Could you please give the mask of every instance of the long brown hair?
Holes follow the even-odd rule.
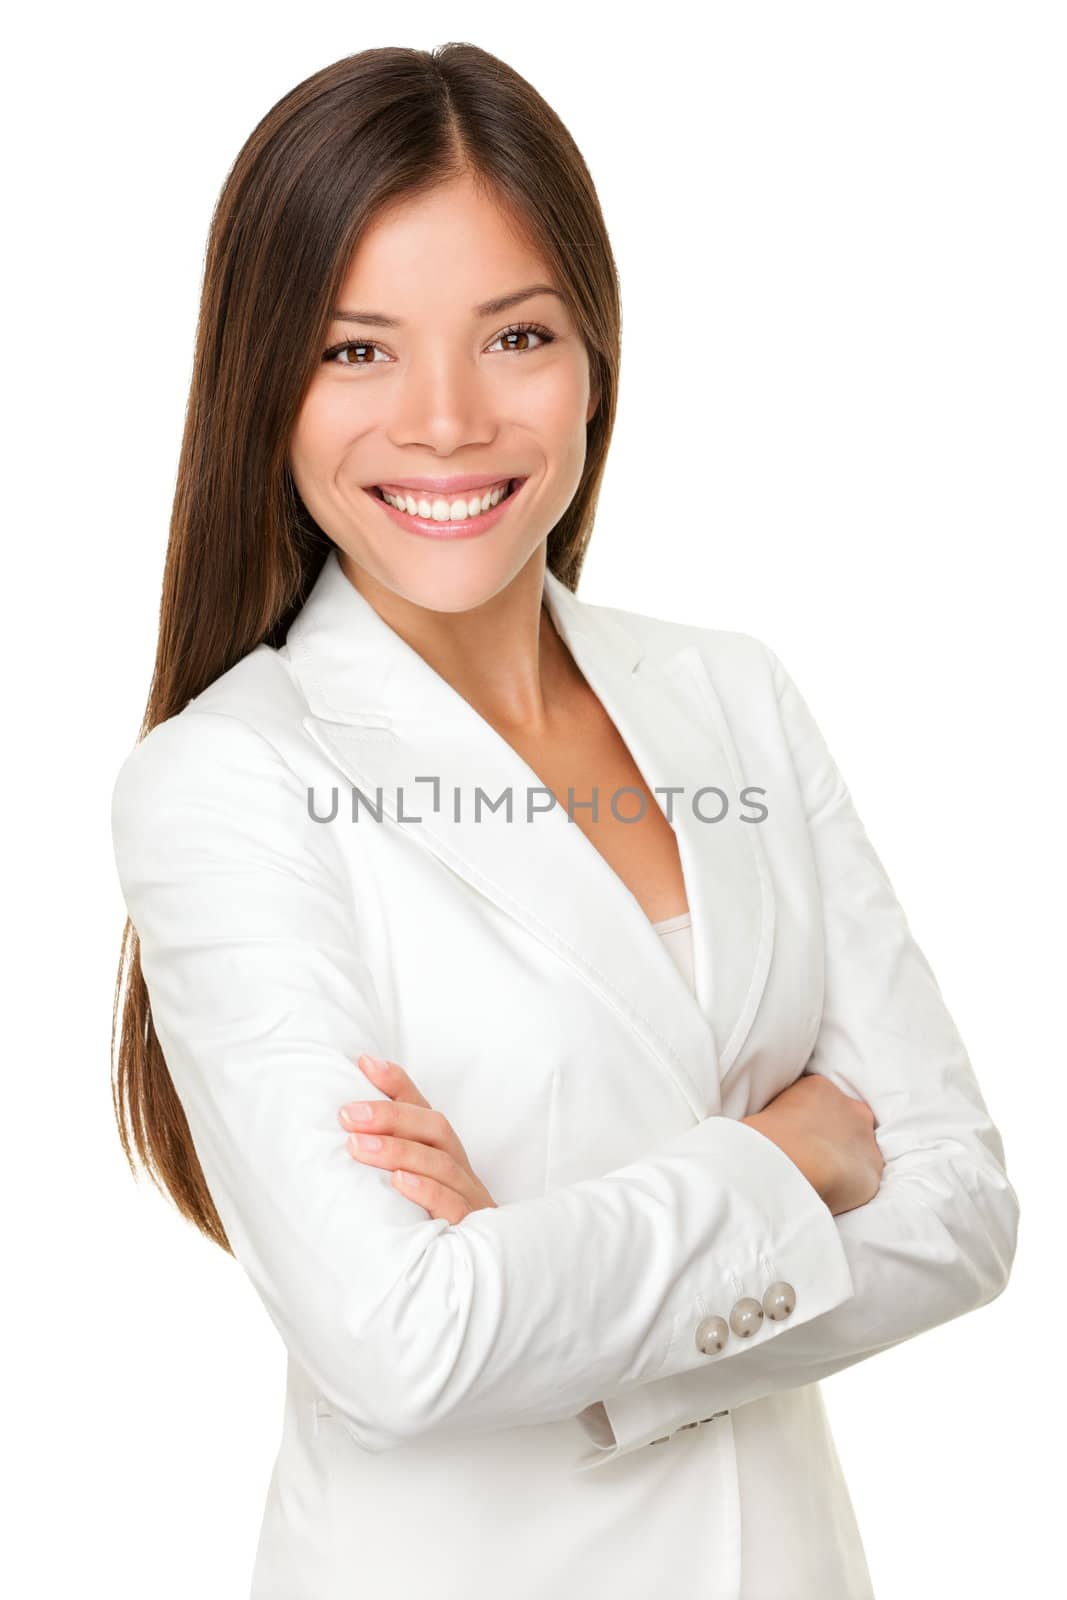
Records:
[[[386,47],[347,56],[304,80],[272,107],[249,136],[225,179],[210,225],[191,380],[163,575],[157,653],[140,738],[169,718],[262,641],[278,648],[321,570],[332,543],[305,508],[286,464],[289,437],[327,335],[330,313],[359,239],[382,207],[466,175],[510,210],[566,292],[590,361],[590,386],[600,401],[587,429],[586,467],[574,499],[547,539],[547,565],[562,582],[575,589],[592,527],[616,411],[621,323],[618,275],[596,192],[584,160],[561,120],[528,82],[501,60],[469,43],[453,42],[431,51]],[[123,1150],[136,1177],[133,1152],[182,1213],[223,1249],[233,1253],[203,1177],[184,1113],[154,1031],[135,927],[126,919],[112,1020],[113,1101]]]

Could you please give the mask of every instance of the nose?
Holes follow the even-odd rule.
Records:
[[[443,353],[408,367],[393,388],[394,405],[388,429],[391,440],[399,447],[422,446],[444,456],[468,444],[492,442],[500,424],[493,384],[473,360]]]

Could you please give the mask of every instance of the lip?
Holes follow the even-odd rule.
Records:
[[[444,540],[477,537],[487,533],[497,525],[520,497],[529,478],[515,478],[516,488],[490,511],[458,521],[437,521],[398,511],[374,493],[374,486],[363,490],[379,509],[404,531],[432,539]],[[471,488],[487,487],[500,481],[499,477],[470,483]],[[408,480],[396,487],[415,487],[430,480]]]
[[[445,496],[461,494],[468,491],[489,488],[499,483],[511,481],[519,475],[498,474],[492,475],[481,475],[471,474],[448,477],[420,476],[398,479],[387,479],[367,488],[382,487],[431,492]]]

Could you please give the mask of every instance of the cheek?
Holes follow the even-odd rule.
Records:
[[[569,381],[560,387],[554,399],[551,421],[558,459],[570,469],[572,475],[579,475],[584,467],[587,447],[587,414],[589,395],[587,374],[584,370],[569,375]]]
[[[588,381],[586,371],[561,365],[522,385],[515,402],[519,420],[544,443],[549,452],[558,459],[569,459],[576,451],[580,460],[584,458]]]
[[[324,388],[311,392],[302,405],[290,437],[289,454],[290,467],[297,486],[306,502],[308,493],[314,494],[316,485],[324,487],[333,479],[352,441],[354,420],[351,406],[344,403],[343,398]]]

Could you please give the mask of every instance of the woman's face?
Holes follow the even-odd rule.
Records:
[[[351,261],[322,356],[301,407],[289,447],[289,467],[306,507],[342,552],[342,564],[358,587],[373,592],[376,581],[411,603],[437,611],[461,611],[479,605],[505,587],[526,564],[573,499],[586,461],[586,425],[596,409],[585,346],[546,266],[503,212],[465,178],[384,212],[364,235]],[[478,500],[515,477],[526,480],[512,501],[485,520],[458,520],[456,502]],[[377,491],[390,486],[430,515],[429,526],[384,504]],[[486,303],[545,285],[505,308],[488,308]],[[419,477],[443,480],[428,487],[402,487]]]

